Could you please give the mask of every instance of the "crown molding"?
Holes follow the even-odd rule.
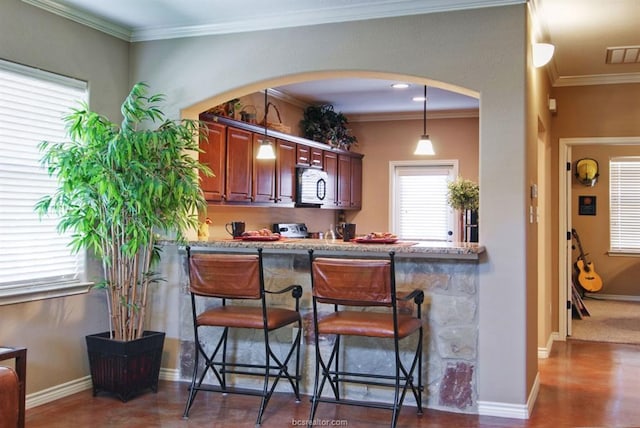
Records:
[[[42,9],[49,12],[68,19],[126,41],[131,41],[132,31],[126,28],[73,8],[63,5],[51,0],[21,0],[25,3]]]
[[[401,2],[390,0],[368,4],[350,5],[328,9],[314,9],[301,12],[279,13],[273,15],[201,25],[185,26],[150,27],[126,28],[73,8],[59,4],[54,0],[21,0],[24,2],[127,41],[134,42],[234,33],[342,22],[355,21],[460,10],[502,6],[527,3],[527,0],[405,0]]]
[[[361,122],[399,121],[408,120],[423,120],[423,116],[422,112],[396,113],[390,112],[392,113],[379,113],[346,115],[350,123]],[[428,119],[448,119],[471,118],[479,118],[479,110],[475,109],[466,109],[464,110],[454,110],[428,111]]]
[[[622,73],[620,74],[585,75],[581,76],[559,76],[552,80],[552,86],[555,87],[583,86],[634,83],[640,83],[640,73]]]

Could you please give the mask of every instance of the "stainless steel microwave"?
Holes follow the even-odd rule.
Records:
[[[328,176],[326,172],[315,168],[298,168],[297,171],[296,194],[296,206],[321,207],[325,200],[327,192]]]

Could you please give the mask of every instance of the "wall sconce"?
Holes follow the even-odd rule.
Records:
[[[596,183],[599,176],[599,169],[598,162],[594,159],[588,158],[584,158],[576,161],[575,174],[576,179],[579,183],[589,187],[593,187]]]
[[[547,64],[551,59],[553,55],[555,49],[554,45],[547,43],[533,43],[532,47],[533,63],[534,67],[538,68],[543,66]]]

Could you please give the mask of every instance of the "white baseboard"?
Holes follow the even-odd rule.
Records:
[[[630,295],[621,295],[607,294],[593,293],[585,292],[584,296],[596,299],[604,300],[608,300],[629,301],[640,302],[640,296]]]
[[[33,393],[29,394],[25,397],[25,407],[28,409],[42,405],[91,388],[92,384],[90,375],[85,377],[68,382]],[[174,369],[160,368],[159,380],[174,381],[180,381],[179,370]]]
[[[33,393],[26,395],[25,400],[25,407],[28,409],[39,406],[76,393],[92,388],[92,384],[90,375],[85,377],[68,382]]]
[[[538,358],[541,359],[545,359],[549,357],[553,345],[553,341],[560,340],[558,332],[552,332],[549,338],[545,347],[539,347],[538,350]]]
[[[162,368],[160,369],[159,378],[160,380],[173,381],[181,381],[179,369],[174,369]]]
[[[515,404],[499,402],[478,401],[478,414],[482,416],[491,416],[518,419],[529,419],[539,392],[540,386],[539,372],[535,379],[526,404]]]

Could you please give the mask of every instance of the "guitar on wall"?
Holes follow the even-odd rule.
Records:
[[[601,277],[595,272],[593,262],[588,261],[582,247],[579,236],[575,229],[572,229],[572,235],[576,242],[579,251],[579,255],[574,265],[577,272],[577,281],[582,288],[589,292],[595,292],[600,291],[603,285]]]

